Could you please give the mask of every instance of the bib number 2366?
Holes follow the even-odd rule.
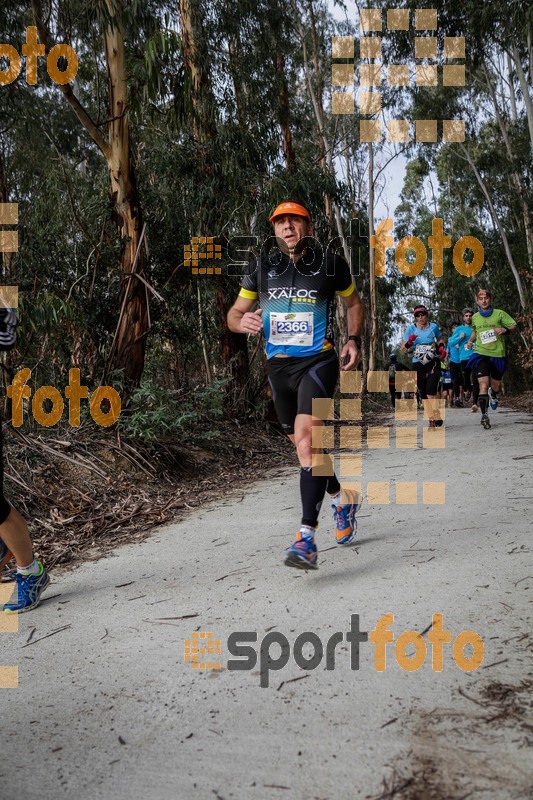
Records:
[[[270,328],[269,343],[280,345],[305,346],[311,346],[313,342],[313,313],[308,312],[288,313],[271,312],[270,317]]]

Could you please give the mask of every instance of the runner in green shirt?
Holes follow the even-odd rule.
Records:
[[[472,333],[466,348],[475,350],[468,362],[468,366],[472,368],[479,382],[479,396],[478,401],[482,414],[481,423],[486,430],[491,427],[489,418],[487,414],[487,404],[490,403],[491,410],[496,410],[498,406],[498,392],[500,388],[502,377],[507,368],[506,347],[505,337],[516,328],[516,321],[503,310],[492,308],[492,295],[490,291],[483,289],[477,293],[476,299],[479,310],[472,318]]]

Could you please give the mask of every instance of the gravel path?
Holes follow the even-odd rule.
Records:
[[[492,415],[493,429],[483,432],[477,416],[464,409],[448,411],[445,449],[422,449],[422,420],[418,449],[372,449],[363,454],[363,481],[446,482],[446,503],[424,506],[420,485],[417,505],[384,504],[362,506],[356,545],[336,547],[329,510],[323,510],[318,536],[319,571],[308,573],[283,567],[282,554],[299,522],[298,477],[294,468],[271,473],[244,494],[229,487],[226,499],[157,532],[146,542],[122,547],[107,558],[56,576],[40,608],[20,618],[19,633],[3,632],[1,664],[19,666],[19,689],[4,689],[0,795],[11,800],[122,800],[212,798],[227,800],[383,798],[430,800],[469,798],[521,799],[531,797],[533,722],[531,716],[533,555],[531,551],[533,416],[503,409]],[[333,634],[350,630],[350,615],[359,615],[360,630],[370,632],[386,612],[395,615],[391,627],[395,640],[407,629],[422,633],[429,654],[418,671],[404,671],[395,659],[395,642],[386,645],[386,670],[376,672],[374,643],[361,642],[359,669],[351,669],[351,646],[344,635],[335,648],[335,669],[325,670],[326,656],[314,670],[305,670],[294,660],[293,641],[304,632],[316,634],[324,646]],[[451,645],[445,644],[443,672],[433,672],[427,632],[437,612],[454,639],[465,629],[476,632],[485,644],[481,668],[468,674],[454,663]],[[221,641],[221,670],[196,670],[184,660],[184,644],[196,630],[211,632]],[[257,664],[246,670],[228,669],[228,637],[235,632],[256,632]],[[263,637],[282,633],[291,648],[285,667],[267,670],[265,646],[276,660],[281,648]],[[314,650],[309,643],[298,658],[309,658]]]

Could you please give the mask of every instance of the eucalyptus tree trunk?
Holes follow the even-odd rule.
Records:
[[[499,232],[509,265],[513,274],[517,288],[522,309],[526,309],[526,297],[518,270],[516,268],[505,230],[500,221],[489,192],[467,149],[463,144],[459,143],[459,146],[466,158],[486,199],[494,226]]]
[[[496,95],[496,92],[487,66],[483,63],[483,69],[489,93],[493,103],[497,120],[500,128],[511,166],[511,176],[516,194],[520,204],[525,232],[528,257],[530,271],[533,275],[533,231],[530,213],[527,200],[526,192],[522,177],[519,171],[516,167],[516,162],[505,121],[500,110]]]
[[[184,64],[190,82],[193,122],[193,134],[198,150],[197,164],[199,179],[211,180],[211,165],[205,155],[211,150],[206,145],[215,146],[217,131],[213,113],[215,102],[209,70],[206,61],[200,57],[201,43],[204,36],[204,30],[200,3],[187,0],[179,0],[180,21]],[[228,411],[244,414],[248,407],[249,361],[246,337],[241,334],[235,334],[228,329],[226,319],[230,304],[228,297],[232,290],[229,280],[224,276],[214,276],[210,279],[215,282],[215,306],[220,336],[220,349],[224,373],[232,379],[226,386],[226,406]],[[202,236],[213,236],[217,231],[206,229],[210,225],[215,225],[217,220],[214,213],[209,213],[205,230],[197,232]],[[213,212],[216,210],[216,198],[213,202]],[[206,360],[206,369],[210,372]]]
[[[377,346],[378,330],[377,295],[376,289],[375,268],[375,249],[371,247],[369,250],[369,288],[370,310],[370,338],[368,362],[368,370],[375,370]],[[369,199],[368,206],[369,228],[369,237],[374,236],[374,156],[373,145],[370,141],[368,144],[369,162],[368,169],[368,183]]]
[[[284,155],[286,168],[289,172],[294,171],[296,158],[292,141],[292,134],[289,119],[290,106],[288,85],[286,73],[286,63],[281,43],[278,5],[276,0],[269,0],[272,53],[273,65],[277,81],[278,99],[278,117],[281,128],[282,138],[282,147]]]
[[[79,100],[70,83],[59,87],[75,114],[105,158],[110,178],[110,199],[121,242],[120,264],[121,272],[121,309],[116,332],[106,368],[106,372],[116,369],[123,369],[125,384],[129,388],[139,385],[144,367],[146,340],[148,329],[148,299],[145,285],[133,275],[143,276],[145,264],[145,251],[140,245],[143,226],[141,208],[132,159],[129,129],[126,63],[122,17],[123,3],[104,0],[107,16],[103,30],[104,48],[108,78],[108,135],[106,139]],[[45,22],[40,0],[32,0],[33,13],[40,39],[48,51],[50,47],[50,33]]]

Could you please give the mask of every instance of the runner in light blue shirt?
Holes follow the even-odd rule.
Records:
[[[459,354],[462,379],[463,393],[463,399],[467,401],[472,397],[473,404],[472,411],[477,411],[477,400],[479,391],[477,381],[467,363],[472,351],[466,348],[472,331],[472,325],[473,309],[467,307],[462,310],[463,324],[456,327],[448,342],[449,348],[459,346],[458,352]]]

